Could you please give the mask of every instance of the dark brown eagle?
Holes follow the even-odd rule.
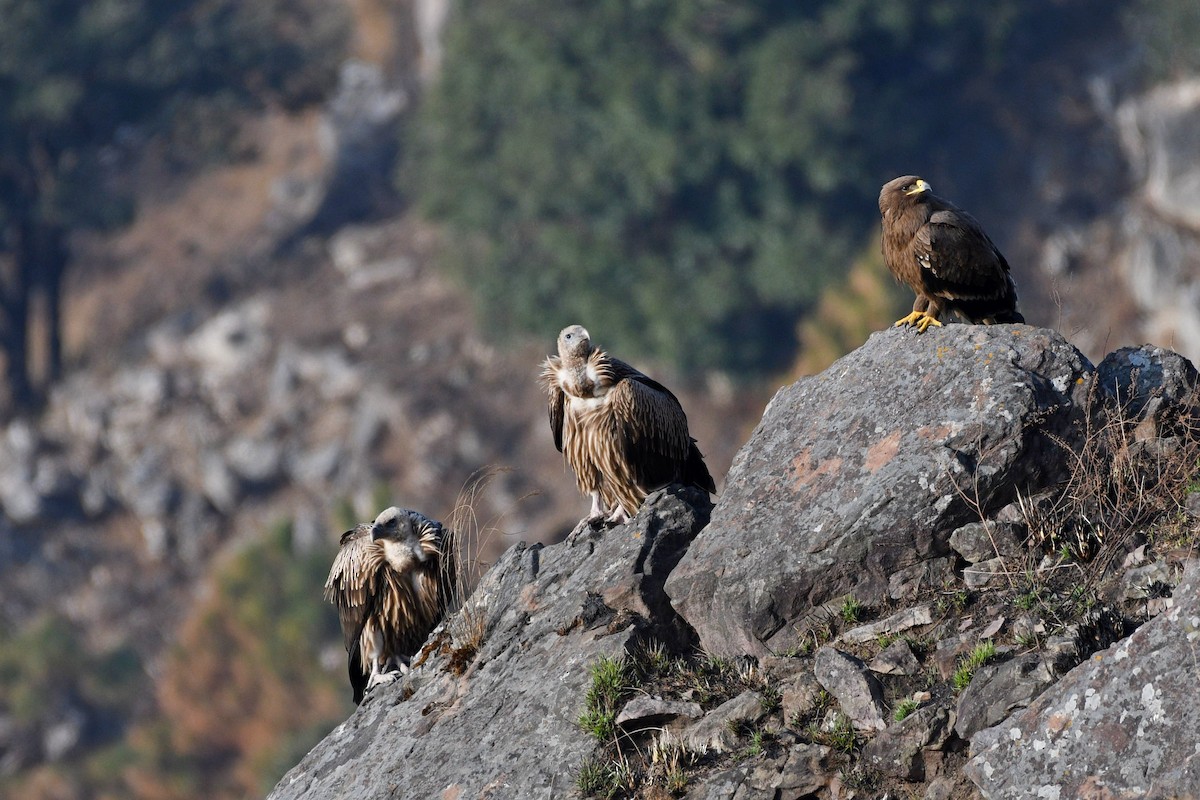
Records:
[[[939,316],[946,310],[955,312],[969,322],[990,324],[1025,321],[1017,309],[1016,288],[1005,258],[972,216],[934,194],[926,181],[916,176],[903,176],[887,182],[880,191],[879,204],[882,220],[882,250],[886,264],[895,277],[917,292],[912,313],[896,322],[896,326],[915,325],[921,334],[931,325],[940,326]]]
[[[587,330],[575,324],[562,330],[557,340],[558,355],[546,358],[540,378],[548,393],[548,411],[555,445],[575,473],[580,490],[591,496],[592,504],[586,520],[591,523],[605,519],[619,523],[628,521],[635,514],[649,491],[676,482],[695,486],[713,494],[716,486],[688,429],[687,418],[677,398],[666,387],[593,345]]]
[[[361,523],[341,536],[339,549],[326,582],[324,596],[337,607],[349,661],[349,675],[355,703],[361,703],[366,691],[381,683],[389,682],[408,669],[408,664],[451,605],[455,584],[455,565],[450,533],[439,523],[415,511],[391,507],[380,513],[373,524]]]

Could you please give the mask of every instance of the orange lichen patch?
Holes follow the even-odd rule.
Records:
[[[1119,796],[1110,788],[1101,784],[1099,779],[1095,776],[1088,776],[1078,787],[1076,796],[1081,797],[1089,798],[1089,800],[1116,800]]]
[[[537,586],[530,584],[522,588],[519,600],[522,607],[531,612],[537,610],[538,606],[537,597]]]
[[[933,426],[924,426],[916,430],[915,433],[920,439],[935,441],[945,440],[953,432],[951,426],[947,424]]]
[[[936,358],[940,360],[944,358],[948,354],[952,353],[954,348],[948,346],[942,345],[938,345],[936,352]]]
[[[810,447],[805,449],[793,459],[792,467],[796,477],[793,482],[793,491],[799,491],[819,479],[822,475],[835,474],[839,471],[844,460],[840,458],[828,459],[814,465]]]
[[[896,431],[869,447],[863,467],[873,474],[881,467],[891,461],[900,450],[901,431]]]
[[[1050,716],[1047,722],[1047,730],[1053,734],[1057,734],[1070,727],[1073,721],[1070,716],[1056,713]]]

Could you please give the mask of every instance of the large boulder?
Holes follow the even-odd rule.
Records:
[[[910,329],[883,330],[819,375],[804,378],[776,393],[757,429],[735,459],[712,519],[667,581],[666,591],[708,652],[766,654],[796,645],[793,623],[812,608],[847,593],[868,606],[889,600],[889,576],[950,553],[949,535],[964,524],[980,520],[1022,494],[1047,486],[1062,477],[1069,455],[1060,444],[1081,421],[1092,364],[1056,332],[1022,325],[974,326],[952,324],[918,335]]]
[[[1200,796],[1200,761],[1196,744],[1200,737],[1200,705],[1196,701],[1196,641],[1200,636],[1200,561],[1192,561],[1173,597],[1171,608],[1132,634],[1078,666],[1024,710],[977,734],[971,741],[973,756],[965,771],[990,799],[1097,797],[1179,798]]]
[[[272,800],[353,798],[562,796],[574,783],[579,764],[597,748],[597,742],[577,724],[590,680],[589,665],[602,656],[620,656],[649,638],[683,649],[691,633],[681,626],[662,590],[663,580],[708,516],[709,501],[696,490],[676,487],[652,494],[631,523],[601,532],[583,528],[566,543],[546,547],[515,545],[491,568],[457,617],[446,626],[454,633],[455,644],[438,650],[404,679],[375,689],[359,709],[306,756],[271,792]],[[471,629],[483,640],[476,654],[468,647]]]

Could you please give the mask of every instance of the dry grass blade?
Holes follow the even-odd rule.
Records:
[[[1144,421],[1134,414],[1128,402],[1102,404],[1096,380],[1087,393],[1086,426],[1076,445],[1052,434],[1051,440],[1071,455],[1068,478],[1048,508],[1037,508],[1033,502],[1019,500],[1034,543],[1069,549],[1081,560],[1094,560],[1098,568],[1090,571],[1093,577],[1100,576],[1111,562],[1124,553],[1130,538],[1181,515],[1188,493],[1194,490],[1200,458],[1200,421],[1186,415],[1172,420],[1165,431],[1157,423],[1148,434]]]
[[[497,538],[506,536],[503,513],[486,516],[480,512],[484,505],[484,496],[493,481],[512,470],[507,467],[489,466],[476,471],[464,483],[457,496],[454,508],[447,517],[447,527],[451,532],[449,545],[455,558],[448,560],[454,573],[443,576],[454,586],[450,611],[455,612],[446,625],[452,641],[449,668],[459,675],[465,671],[482,645],[487,633],[488,620],[486,599],[473,597],[474,590],[490,563],[486,556],[496,550]],[[517,499],[518,503],[532,495],[525,495]]]

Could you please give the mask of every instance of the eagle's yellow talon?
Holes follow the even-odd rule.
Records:
[[[918,334],[923,334],[931,325],[939,327],[942,327],[942,323],[931,316],[926,315],[916,323]]]
[[[894,326],[898,327],[912,325],[916,327],[919,333],[924,333],[931,325],[940,327],[943,325],[937,319],[925,312],[914,311],[905,317],[897,321]]]

